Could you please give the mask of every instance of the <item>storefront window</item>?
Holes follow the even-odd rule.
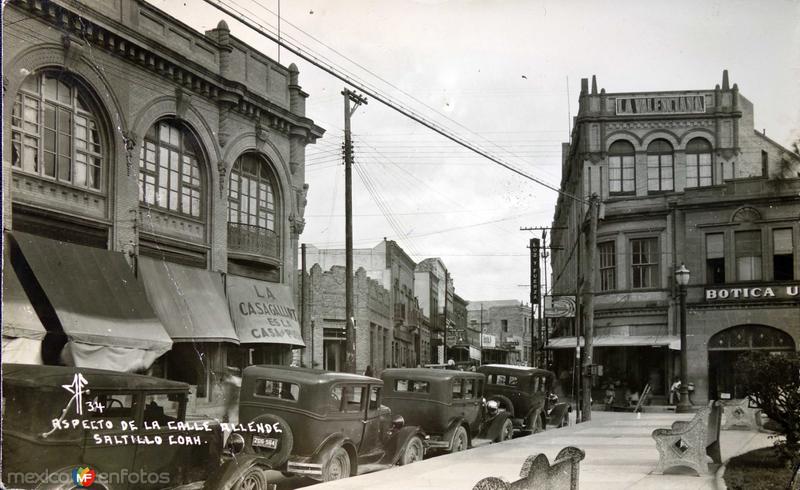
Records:
[[[706,235],[706,280],[708,284],[723,284],[725,280],[724,236],[723,233],[711,233]]]
[[[630,243],[632,252],[632,287],[636,289],[657,287],[658,269],[658,241],[654,238],[649,238],[645,239],[632,239]]]
[[[735,244],[737,279],[740,281],[753,281],[762,279],[762,268],[761,230],[755,230],[753,231],[743,231],[735,233]]]
[[[626,141],[616,141],[610,146],[608,159],[609,165],[609,193],[631,193],[635,192],[635,154],[633,146]]]
[[[773,229],[773,276],[775,280],[794,280],[793,240],[791,227],[782,229]]]
[[[101,189],[104,156],[102,137],[98,118],[89,101],[88,94],[68,75],[61,73],[46,72],[26,78],[15,99],[12,111],[12,166],[26,172],[95,191]]]
[[[151,127],[144,139],[140,152],[139,197],[140,202],[192,217],[200,217],[202,213],[202,188],[199,162],[202,157],[195,139],[185,127],[174,121],[161,121]]]
[[[649,144],[647,151],[648,183],[648,191],[651,192],[673,191],[673,149],[669,142],[662,139],[658,139]]]
[[[710,186],[712,182],[711,144],[703,138],[694,138],[687,143],[686,152],[686,168],[687,176],[686,187],[695,187]]]
[[[616,289],[616,255],[615,242],[612,241],[599,244],[600,268],[600,291],[606,291]]]

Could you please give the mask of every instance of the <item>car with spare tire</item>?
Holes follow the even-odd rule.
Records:
[[[421,460],[424,455],[426,434],[416,425],[406,425],[402,417],[394,416],[389,408],[382,404],[384,384],[379,378],[307,368],[270,365],[255,365],[243,369],[239,400],[239,425],[261,424],[273,427],[271,434],[235,432],[228,439],[227,450],[238,458],[248,458],[264,463],[287,476],[301,475],[320,481],[331,481]]]
[[[477,371],[486,375],[486,381],[485,395],[488,401],[496,401],[500,409],[509,413],[514,426],[515,431],[523,433],[534,433],[543,431],[548,425],[558,427],[566,425],[569,409],[568,404],[564,403],[551,406],[550,399],[555,379],[555,374],[547,370],[530,367],[505,364],[487,364],[479,367]],[[553,418],[548,418],[549,414],[554,414]]]
[[[486,376],[481,373],[467,371],[419,368],[394,368],[384,370],[381,376],[385,386],[384,402],[394,413],[402,416],[407,423],[420,426],[429,437],[426,441],[426,448],[451,452],[457,452],[476,446],[510,439],[513,434],[513,426],[509,412],[500,410],[496,402],[487,404],[484,394]]]

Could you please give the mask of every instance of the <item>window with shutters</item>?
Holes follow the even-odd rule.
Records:
[[[610,146],[608,159],[609,165],[609,192],[614,194],[635,193],[635,153],[634,148],[628,141],[616,141]]]
[[[706,282],[709,284],[723,284],[725,280],[724,236],[724,233],[711,233],[706,235]]]
[[[671,145],[668,141],[661,139],[657,139],[650,143],[647,150],[648,184],[648,192],[659,192],[672,191],[674,187],[673,170],[673,149]]]
[[[600,272],[600,291],[606,291],[616,289],[616,251],[615,242],[610,241],[599,244]]]
[[[686,187],[700,187],[712,185],[712,170],[711,145],[705,138],[694,138],[687,143],[686,152]]]
[[[632,268],[632,289],[654,288],[658,286],[658,240],[655,238],[647,238],[645,239],[632,239],[630,242],[632,254],[631,264]]]
[[[753,281],[762,279],[762,264],[761,230],[754,230],[752,231],[741,231],[735,233],[735,249],[737,280],[742,281]]]
[[[773,229],[773,276],[774,280],[794,280],[794,259],[792,228]]]

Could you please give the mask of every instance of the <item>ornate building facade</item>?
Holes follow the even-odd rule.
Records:
[[[742,353],[753,350],[776,352],[797,349],[800,342],[800,157],[754,129],[754,107],[729,80],[726,70],[721,84],[712,89],[639,93],[607,93],[584,78],[571,143],[564,144],[562,183],[554,218],[552,266],[553,295],[581,295],[581,284],[590,280],[587,263],[595,264],[594,301],[594,363],[603,366],[603,376],[596,379],[596,387],[612,382],[640,392],[649,383],[655,396],[666,397],[671,381],[679,374],[679,291],[674,272],[683,264],[690,272],[687,299],[689,379],[694,385],[693,401],[700,404],[710,398],[743,397],[734,383],[734,363]],[[560,373],[572,370],[576,341],[575,325],[581,325],[580,308],[578,322],[559,322],[547,348],[553,349],[555,368]],[[596,194],[601,202],[596,251],[586,252],[588,198]]]

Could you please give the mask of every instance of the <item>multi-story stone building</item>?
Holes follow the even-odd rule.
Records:
[[[328,271],[323,272],[319,264],[313,264],[307,279],[307,314],[312,325],[312,335],[307,339],[305,361],[309,367],[316,367],[334,371],[344,371],[346,334],[345,298],[343,291],[345,276],[345,266],[334,266]],[[391,292],[383,287],[381,283],[369,277],[365,269],[360,267],[355,273],[353,285],[353,307],[355,323],[356,371],[363,374],[369,365],[375,375],[379,375],[382,369],[393,363],[392,340],[394,312]]]
[[[690,272],[687,301],[688,378],[695,386],[693,401],[700,404],[710,398],[744,396],[734,385],[734,362],[742,353],[754,350],[777,352],[796,349],[800,340],[800,220],[800,157],[754,129],[754,107],[724,73],[721,85],[711,89],[638,93],[607,93],[584,78],[571,142],[564,145],[562,183],[553,223],[553,269],[554,295],[576,295],[579,283],[590,281],[587,264],[594,263],[594,363],[604,366],[598,385],[616,379],[638,392],[649,382],[655,396],[665,396],[672,379],[679,375],[680,329],[679,291],[674,273],[683,263]],[[549,343],[557,371],[571,370],[576,342],[574,322],[561,322]],[[596,249],[586,254],[586,223],[589,196],[596,194],[601,202]]]
[[[427,334],[423,338],[427,345],[420,350],[421,364],[434,363],[438,362],[438,358],[434,342],[434,338],[441,329],[439,326],[440,318],[438,302],[439,280],[437,276],[431,271],[423,271],[415,270],[414,292],[420,307],[420,313],[423,318],[423,324],[427,323]]]
[[[479,342],[482,363],[496,363],[526,365],[530,365],[530,337],[531,307],[516,300],[495,300],[493,301],[470,301],[467,307],[467,321],[473,330],[483,331],[482,338]]]
[[[353,250],[353,260],[354,268],[363,267],[369,277],[379,282],[392,296],[392,330],[389,337],[391,349],[390,364],[400,366],[414,366],[420,363],[421,346],[428,343],[421,326],[420,308],[414,291],[415,268],[416,264],[395,241],[385,239],[372,248]],[[342,266],[346,263],[345,249],[320,249],[309,244],[306,249],[307,264],[319,264],[323,270],[329,269],[335,265]]]
[[[431,324],[432,363],[443,363],[448,360],[445,351],[445,329],[449,332],[455,328],[454,313],[454,284],[453,279],[442,260],[438,258],[425,258],[417,265],[415,271],[422,276],[426,273],[430,273],[436,280],[436,321]],[[418,291],[418,295],[425,294],[426,288],[423,284]]]
[[[291,347],[302,345],[293,298],[298,243],[306,201],[305,147],[324,134],[305,114],[305,94],[299,85],[296,66],[284,67],[233,36],[224,22],[203,35],[144,1],[11,1],[4,3],[3,16],[3,179],[4,275],[3,358],[149,372],[194,384],[197,404],[216,404],[219,379],[228,367],[238,368],[254,362],[288,362]]]
[[[467,307],[469,302],[460,297],[458,294],[454,294],[453,309],[453,330],[447,332],[448,340],[448,359],[452,359],[457,363],[462,364],[477,364],[480,360],[480,332],[478,328],[472,328],[468,321]]]

